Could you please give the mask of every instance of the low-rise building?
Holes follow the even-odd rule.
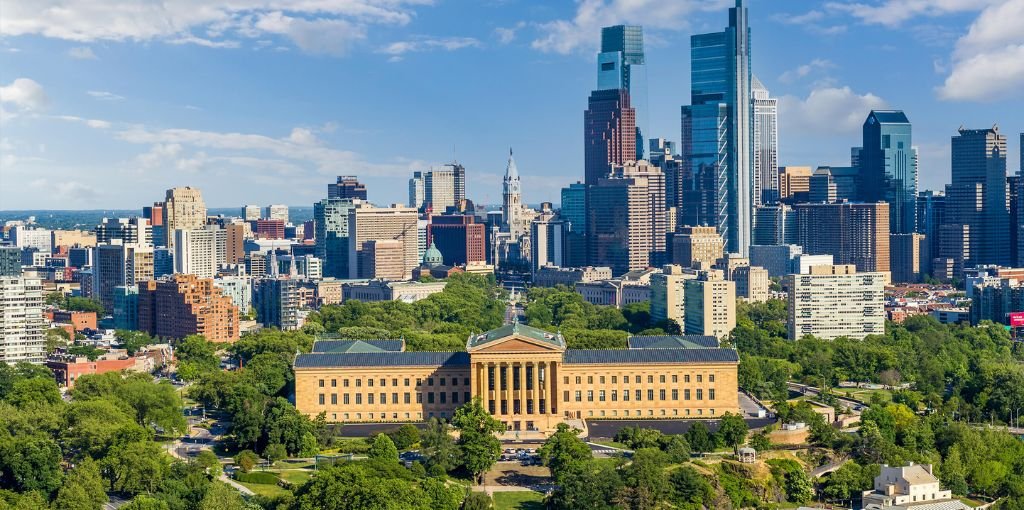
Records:
[[[77,332],[88,330],[93,330],[97,329],[97,316],[95,312],[76,311],[55,310],[47,312],[48,318],[51,322],[58,323],[71,324]]]
[[[874,478],[874,489],[863,493],[863,509],[868,510],[969,510],[974,508],[952,498],[951,491],[941,489],[938,478],[934,475],[930,464],[915,464],[911,461],[910,465],[899,467],[882,466],[880,475]]]
[[[59,386],[69,388],[73,387],[78,378],[84,375],[100,374],[110,372],[131,371],[146,372],[148,366],[146,358],[142,357],[129,356],[124,349],[114,349],[92,360],[85,356],[77,356],[59,352],[47,357],[45,364],[52,371]]]
[[[540,287],[553,287],[557,285],[562,285],[573,286],[579,283],[588,283],[612,278],[612,272],[610,267],[597,267],[591,266],[575,268],[570,268],[551,266],[545,266],[538,269],[533,278],[533,285]]]
[[[416,281],[398,282],[391,282],[380,280],[371,280],[366,282],[348,283],[343,286],[343,301],[357,300],[366,302],[398,300],[410,303],[423,299],[435,293],[443,291],[447,283],[443,281],[435,282],[420,282]]]
[[[604,280],[587,283],[577,283],[575,289],[587,302],[598,305],[613,306],[620,309],[626,305],[651,300],[651,287],[647,284],[642,284],[621,279],[613,279],[611,280]]]

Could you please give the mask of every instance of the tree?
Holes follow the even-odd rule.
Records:
[[[244,473],[250,472],[259,460],[258,454],[250,450],[243,450],[234,457],[234,464]]]
[[[846,462],[835,471],[828,475],[823,485],[822,493],[827,500],[837,502],[855,499],[865,490],[870,490],[873,486],[873,479],[879,472],[878,466],[867,466],[863,467],[853,462]]]
[[[49,354],[54,352],[59,347],[66,347],[70,340],[70,335],[64,328],[56,327],[47,330],[45,339],[46,351]]]
[[[493,510],[493,499],[485,492],[478,492],[474,491],[468,493],[463,503],[462,510]]]
[[[211,483],[199,505],[199,510],[244,510],[246,506],[238,491],[224,483],[217,481]]]
[[[665,470],[668,458],[664,452],[653,448],[644,448],[635,451],[632,462],[623,468],[623,476],[624,486],[616,498],[616,502],[623,507],[636,510],[645,510],[657,508],[661,501],[669,495],[670,487]]]
[[[219,459],[213,451],[209,450],[201,450],[195,459],[196,464],[203,469],[213,478],[217,478],[220,476],[222,469]]]
[[[420,431],[415,425],[409,424],[404,424],[394,431],[388,433],[395,445],[400,450],[404,450],[409,448],[420,442]]]
[[[105,484],[100,473],[98,464],[87,456],[67,474],[54,502],[55,507],[64,510],[95,510],[100,508],[108,501]]]
[[[501,444],[494,434],[504,429],[504,425],[489,414],[483,406],[480,398],[476,397],[470,402],[457,409],[452,421],[454,426],[460,431],[460,437],[458,443],[462,463],[478,482],[482,484],[482,475],[496,462],[501,451]]]
[[[676,463],[686,462],[690,458],[691,452],[690,445],[683,435],[671,435],[669,436],[664,436],[661,447],[668,455],[671,462]]]
[[[712,452],[715,448],[715,442],[709,430],[704,422],[699,421],[692,424],[685,434],[685,436],[692,450],[698,453]]]
[[[748,431],[748,427],[746,422],[741,415],[727,412],[723,415],[718,433],[724,444],[731,447],[735,450],[746,441]]]
[[[770,450],[773,447],[769,436],[766,431],[762,431],[755,434],[750,437],[750,446],[758,452],[762,452]]]
[[[319,444],[315,435],[311,432],[305,432],[302,437],[302,447],[299,455],[304,458],[308,458],[315,457],[319,452]]]
[[[707,479],[690,466],[683,466],[670,473],[669,480],[672,490],[671,498],[676,505],[687,510],[696,510],[706,507],[711,507],[711,502],[714,497],[714,490],[710,483]]]
[[[170,510],[169,505],[164,501],[145,494],[140,494],[135,497],[127,504],[121,507],[121,510]]]
[[[116,446],[111,449],[110,454],[102,461],[113,490],[132,495],[143,493],[152,493],[167,474],[170,467],[170,460],[164,453],[160,446],[152,442],[134,442]]]
[[[218,348],[216,344],[207,340],[202,335],[189,335],[177,343],[175,347],[175,353],[178,363],[178,375],[185,380],[195,380],[203,373],[215,371],[219,368],[220,361],[216,353]]]
[[[19,378],[15,380],[12,387],[6,398],[8,402],[18,407],[25,407],[32,404],[40,404],[53,405],[61,402],[61,396],[59,390],[55,381],[52,377],[48,378],[32,377],[33,378]]]
[[[287,458],[287,451],[284,445],[277,443],[272,443],[265,448],[264,453],[265,458],[271,463]]]
[[[444,472],[452,471],[458,464],[458,448],[448,430],[448,426],[442,421],[436,418],[430,418],[421,439],[421,448],[426,460],[427,467],[432,468],[436,466]]]
[[[144,347],[155,343],[154,339],[147,333],[143,331],[123,330],[116,330],[115,335],[121,347],[127,350],[130,355],[134,355]]]
[[[796,503],[804,503],[810,500],[814,495],[814,490],[813,483],[808,474],[800,468],[787,473],[785,479],[785,490],[788,501]]]
[[[379,433],[375,437],[369,449],[368,456],[370,459],[383,461],[394,462],[398,460],[398,451],[394,443],[390,437],[383,433]]]
[[[71,311],[95,312],[99,318],[105,315],[105,310],[101,302],[95,299],[82,297],[68,296],[63,306],[63,309]]]
[[[51,494],[60,486],[62,474],[60,465],[61,453],[59,446],[49,437],[37,435],[26,437],[2,437],[8,432],[0,427],[0,486],[14,489],[20,492],[40,491],[45,494]]]
[[[592,452],[588,445],[577,436],[578,430],[570,428],[567,424],[559,423],[556,432],[549,437],[539,451],[540,457],[549,468],[556,484],[562,482],[563,475],[572,467],[585,462],[593,457]]]

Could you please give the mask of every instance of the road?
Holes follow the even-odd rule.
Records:
[[[791,390],[806,395],[818,395],[822,392],[819,388],[793,382],[787,382],[787,387]],[[861,408],[865,405],[863,403],[836,395],[837,401],[847,408],[852,413],[858,416],[861,412]]]

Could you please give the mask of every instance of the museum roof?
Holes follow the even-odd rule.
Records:
[[[311,352],[316,353],[363,353],[386,352],[399,352],[404,350],[404,340],[400,339],[368,339],[364,340],[348,339],[332,339],[328,340],[319,340],[315,341]]]
[[[428,366],[435,367],[458,366],[465,366],[469,364],[469,354],[465,352],[370,352],[366,353],[319,353],[301,354],[295,357],[294,368],[344,367],[411,366]]]
[[[721,345],[716,337],[707,335],[650,335],[652,336],[641,335],[628,337],[628,344],[630,349],[683,349],[706,348],[717,348]]]
[[[739,362],[738,353],[734,349],[711,348],[691,348],[689,349],[566,349],[562,362],[569,364],[596,364],[677,363],[726,362]]]
[[[471,335],[467,343],[467,349],[473,348],[500,340],[512,336],[518,336],[544,343],[563,349],[565,348],[565,341],[560,333],[553,333],[537,328],[514,322],[483,333]]]

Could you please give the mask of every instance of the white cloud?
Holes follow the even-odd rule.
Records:
[[[68,115],[57,115],[52,118],[66,121],[80,123],[95,129],[107,129],[111,127],[112,123],[108,121],[97,119],[88,119],[76,116]]]
[[[857,133],[871,109],[884,109],[887,103],[881,98],[871,93],[858,94],[845,85],[844,87],[822,87],[811,91],[806,99],[788,95],[780,98],[779,103],[780,132],[793,133],[817,134],[821,135],[852,134]]]
[[[694,12],[720,10],[732,4],[729,0],[577,0],[578,6],[574,18],[570,20],[556,20],[539,24],[538,29],[544,34],[530,43],[533,48],[545,52],[565,54],[597,48],[600,38],[600,29],[605,26],[620,24],[635,24],[642,25],[647,29],[660,29],[679,30],[689,27],[688,19]]]
[[[294,127],[288,138],[288,140],[300,145],[317,145],[319,141],[313,131],[307,128]]]
[[[423,38],[393,42],[380,49],[379,53],[400,57],[407,53],[438,50],[453,51],[470,47],[481,47],[480,41],[474,38],[468,37],[447,37],[445,38]]]
[[[95,187],[81,182],[70,180],[36,179],[28,183],[30,187],[35,188],[42,189],[49,194],[63,202],[71,201],[84,203],[93,202],[99,197],[100,193]]]
[[[7,103],[22,111],[38,111],[43,109],[49,104],[49,100],[42,86],[33,80],[28,78],[17,78],[10,85],[0,86],[0,105]],[[15,116],[16,112],[11,112],[3,110],[4,116],[11,117]]]
[[[76,59],[87,60],[94,60],[98,58],[90,47],[73,47],[68,50],[67,54],[71,57]]]
[[[6,0],[4,4],[4,14],[0,19],[0,36],[40,35],[52,38],[83,42],[102,41],[144,41],[159,40],[176,44],[194,44],[211,47],[228,48],[239,47],[239,38],[253,38],[265,34],[277,34],[286,37],[302,50],[337,55],[345,53],[351,42],[363,39],[369,24],[406,25],[415,17],[414,7],[433,4],[433,0],[180,0],[170,2],[142,2],[135,0],[94,0],[87,2],[68,0]]]
[[[510,27],[497,27],[494,31],[501,44],[509,44],[516,38],[517,32],[526,26],[525,22],[521,21]]]
[[[855,2],[854,3],[830,2],[825,4],[826,8],[832,11],[847,13],[867,24],[878,24],[890,27],[897,27],[909,20],[924,17],[936,17],[951,14],[976,11],[1005,0],[886,0],[881,3],[871,4]]]
[[[123,96],[106,91],[93,91],[92,90],[85,92],[90,96],[99,100],[115,101],[119,101],[125,99]]]
[[[970,100],[989,101],[1020,94],[1024,84],[1024,32],[1019,25],[1024,16],[1024,0],[1007,0],[1002,3],[986,8],[972,24],[967,34],[959,39],[953,54],[950,74],[937,92],[941,98],[951,100]]]
[[[801,65],[794,69],[786,71],[779,76],[779,80],[784,83],[792,83],[811,74],[812,72],[821,71],[835,67],[835,66],[830,60],[817,58],[805,64]]]

